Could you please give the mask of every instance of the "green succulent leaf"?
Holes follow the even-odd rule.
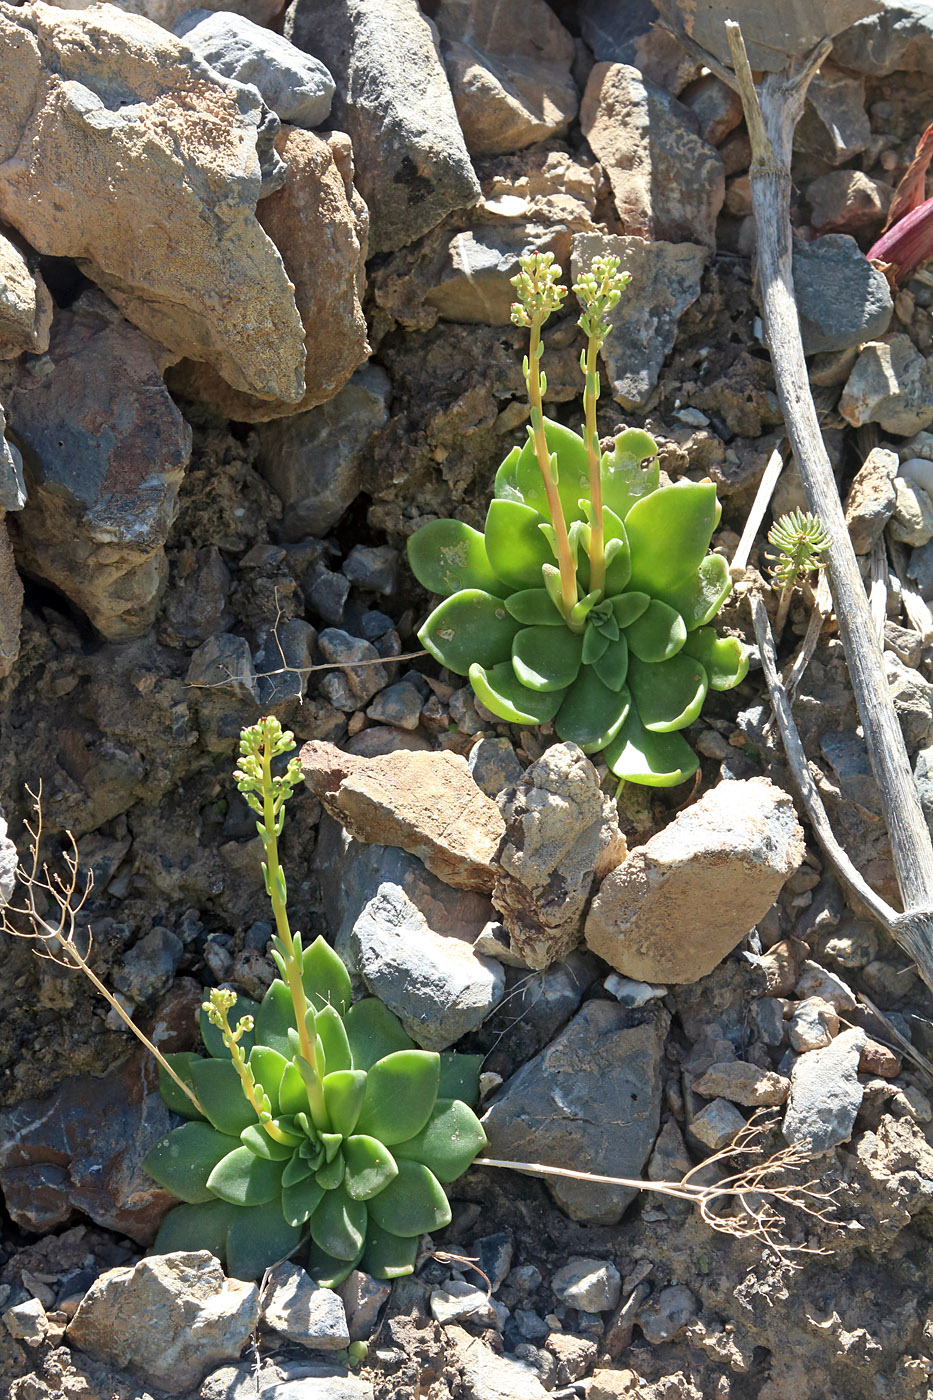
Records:
[[[602,657],[594,662],[594,670],[601,681],[612,690],[620,691],[625,683],[628,670],[629,657],[627,641],[625,635],[620,635],[618,639],[608,645]]]
[[[154,1255],[205,1249],[221,1261],[225,1260],[228,1229],[238,1208],[211,1196],[205,1203],[180,1205],[169,1212],[161,1222],[151,1249]]]
[[[502,597],[507,589],[493,571],[486,552],[484,536],[472,527],[454,519],[443,519],[431,522],[419,528],[408,540],[407,549],[409,563],[415,577],[428,591],[446,597],[465,588],[475,588]]]
[[[576,743],[587,753],[598,752],[612,739],[625,719],[630,700],[626,690],[616,691],[605,685],[593,667],[585,667],[567,692],[555,721],[556,732],[561,739]]]
[[[708,689],[707,677],[703,666],[693,658],[681,653],[665,661],[654,664],[647,664],[633,657],[629,668],[628,683],[640,719],[646,730],[664,732],[682,729],[698,717]]]
[[[466,675],[472,662],[493,666],[509,659],[512,641],[520,626],[508,613],[502,600],[480,590],[468,589],[455,594],[440,604],[430,615],[417,634],[422,645],[439,661],[457,674]]]
[[[378,1061],[395,1052],[414,1049],[414,1043],[404,1030],[398,1018],[378,998],[370,997],[354,1003],[344,1019],[354,1069],[367,1071]]]
[[[486,1146],[487,1140],[479,1120],[467,1104],[459,1100],[439,1099],[431,1116],[424,1128],[412,1138],[396,1145],[394,1152],[397,1160],[411,1160],[424,1163],[441,1183],[453,1182],[466,1171],[478,1153]]]
[[[286,1190],[311,1177],[317,1168],[317,1164],[313,1164],[299,1152],[295,1152],[284,1168],[282,1177],[283,1201]],[[316,1200],[311,1209],[318,1204]]]
[[[367,1205],[350,1197],[342,1185],[333,1190],[327,1191],[310,1218],[311,1235],[316,1245],[334,1258],[346,1261],[358,1258],[362,1250],[367,1226]]]
[[[562,583],[559,569],[552,564],[542,566],[541,574],[545,589],[552,602],[561,614],[563,620],[563,602]]]
[[[658,447],[654,439],[645,432],[635,429],[627,429],[615,437],[613,449],[602,455],[601,464],[603,502],[624,522],[634,502],[658,489],[659,481]],[[649,464],[646,468],[641,465],[646,460]]]
[[[497,470],[494,487],[494,495],[498,498],[518,501],[524,503],[521,493],[515,481],[515,468],[521,454],[521,447],[515,446],[510,451]]]
[[[451,1222],[450,1206],[442,1186],[429,1168],[418,1162],[404,1159],[398,1162],[398,1176],[380,1193],[367,1204],[371,1219],[384,1230],[403,1237],[415,1236],[442,1228]]]
[[[565,521],[570,525],[580,514],[578,504],[581,495],[588,490],[588,456],[584,440],[572,430],[552,420],[544,418],[544,430],[548,453],[557,455],[558,467],[558,492],[562,504]],[[511,487],[526,505],[533,508],[545,521],[550,519],[546,491],[532,440],[528,438],[510,469],[508,476]],[[496,490],[499,495],[500,468]]]
[[[505,605],[511,616],[524,626],[535,626],[564,627],[564,619],[544,587],[518,590],[505,599]]]
[[[293,1062],[289,1061],[286,1065],[279,1087],[278,1094],[281,1113],[293,1115],[307,1112],[309,1106],[306,1087],[298,1068]]]
[[[576,677],[580,668],[583,645],[583,636],[571,633],[567,628],[555,629],[547,626],[525,628],[517,633],[512,643],[512,666],[517,678],[522,685],[534,691],[547,693],[565,689]]]
[[[436,1101],[439,1082],[440,1063],[438,1053],[419,1050],[406,1050],[391,1054],[376,1062],[368,1072],[364,1100],[356,1126],[359,1133],[374,1137],[387,1146],[407,1139],[420,1131],[430,1116]]]
[[[350,1069],[352,1065],[351,1051],[342,1015],[334,1007],[324,1006],[318,1011],[315,1019],[318,1038],[323,1051],[325,1068],[330,1073]]]
[[[684,647],[684,653],[698,661],[707,673],[710,688],[719,691],[729,690],[740,683],[747,675],[749,664],[748,652],[739,640],[733,637],[719,637],[712,627],[704,627],[690,633]]]
[[[381,1192],[399,1172],[394,1156],[385,1145],[372,1136],[359,1134],[348,1138],[344,1145],[344,1157],[346,1164],[345,1188],[350,1196],[357,1200],[365,1201]]]
[[[646,609],[626,630],[627,642],[633,657],[647,663],[660,663],[675,655],[685,644],[687,633],[682,615],[665,603],[652,599]]]
[[[249,1066],[257,1083],[262,1086],[270,1101],[271,1111],[275,1116],[280,1110],[279,1089],[289,1061],[277,1051],[258,1043],[252,1049],[248,1058]]]
[[[341,1152],[323,1165],[315,1172],[315,1182],[325,1191],[331,1191],[342,1184],[345,1174],[345,1161]]]
[[[554,557],[550,544],[538,527],[544,522],[536,509],[517,502],[493,499],[488,509],[485,526],[485,536],[487,552],[494,570],[512,590],[534,588],[540,583],[542,565],[553,562]]]
[[[260,1124],[253,1124],[243,1129],[240,1135],[240,1142],[258,1157],[272,1161],[287,1161],[292,1157],[294,1150],[302,1141],[301,1135],[289,1134],[290,1140],[287,1144],[279,1141],[268,1134]]]
[[[364,1099],[367,1076],[364,1070],[343,1070],[326,1074],[323,1079],[323,1088],[325,1103],[334,1133],[347,1137],[354,1131]]]
[[[648,594],[637,590],[627,592],[614,596],[610,600],[613,615],[619,628],[626,629],[643,615],[652,601]]]
[[[587,625],[583,636],[582,653],[582,665],[590,665],[599,661],[611,644],[610,638],[597,629],[596,625],[592,622]]]
[[[160,1095],[169,1109],[188,1119],[196,1121],[206,1121],[203,1114],[199,1113],[190,1099],[178,1086],[160,1063],[158,1069],[158,1079]],[[166,1054],[164,1058],[183,1082],[194,1088],[191,1073],[191,1065],[204,1057],[192,1052],[176,1052]]]
[[[193,1120],[172,1131],[155,1145],[142,1161],[142,1167],[155,1182],[180,1200],[193,1205],[215,1199],[214,1193],[207,1187],[207,1180],[217,1163],[237,1146],[237,1139],[218,1131],[207,1122]]]
[[[631,551],[627,533],[622,519],[611,509],[604,504],[603,515],[607,566],[604,592],[610,596],[621,592],[629,582],[631,574]]]
[[[351,1004],[352,996],[350,977],[342,960],[324,938],[319,936],[302,954],[302,982],[305,994],[316,1013],[326,1006],[332,1007],[343,1015]]]
[[[283,1186],[281,1193],[281,1209],[284,1220],[293,1226],[303,1226],[318,1208],[325,1194],[324,1187],[309,1176]]]
[[[468,673],[471,685],[478,698],[495,716],[508,722],[528,724],[542,724],[552,719],[560,706],[564,693],[534,691],[522,685],[516,676],[511,661],[488,668],[476,663],[471,666]]]
[[[300,1229],[285,1221],[278,1199],[269,1203],[248,1209],[235,1210],[227,1229],[225,1242],[226,1272],[232,1278],[251,1281],[261,1278],[263,1272],[291,1254],[300,1240]]]
[[[580,626],[585,622],[592,612],[602,600],[602,593],[598,591],[592,591],[580,598],[571,611],[570,618],[572,624]]]
[[[192,1078],[198,1098],[210,1123],[221,1132],[238,1138],[243,1128],[257,1121],[257,1115],[243,1094],[240,1079],[230,1059],[203,1059],[191,1065]]]
[[[262,1205],[277,1198],[280,1194],[283,1163],[257,1157],[248,1147],[238,1146],[218,1162],[209,1175],[207,1185],[216,1196],[233,1204],[243,1206]]]
[[[485,1057],[477,1054],[467,1054],[456,1052],[440,1052],[440,1072],[438,1090],[438,1099],[459,1099],[471,1106],[478,1104],[480,1095],[479,1086],[479,1077]]]
[[[203,1042],[210,1056],[219,1059],[230,1060],[230,1053],[223,1041],[221,1030],[210,1022],[202,1006],[199,1013],[199,1026]],[[259,1005],[250,998],[238,996],[228,1016],[230,1026],[235,1029],[239,1020],[246,1015],[255,1017]],[[244,1055],[248,1054],[254,1043],[255,1031],[244,1032],[239,1042]]]
[[[264,1047],[274,1049],[286,1059],[290,1059],[292,1052],[288,1031],[295,1028],[294,1010],[288,987],[277,978],[267,990],[255,1016],[255,1040]]]
[[[730,594],[732,586],[728,563],[722,555],[708,554],[701,562],[696,573],[687,578],[679,587],[660,594],[661,599],[675,609],[683,616],[688,632],[705,625],[711,621]]]
[[[307,1270],[320,1287],[336,1289],[340,1286],[359,1263],[363,1253],[362,1247],[356,1257],[348,1261],[338,1259],[312,1242],[307,1265]]]
[[[615,739],[607,746],[603,757],[616,777],[642,785],[656,787],[669,787],[677,785],[693,775],[699,766],[699,761],[690,746],[679,732],[655,732],[644,729],[633,704],[626,720]]]
[[[625,519],[632,560],[631,586],[655,595],[665,594],[678,587],[696,573],[707,552],[719,511],[715,487],[712,482],[700,483],[681,481],[663,490],[658,490],[635,502]]]
[[[361,1266],[371,1277],[387,1280],[405,1276],[413,1272],[418,1252],[419,1236],[401,1237],[384,1230],[370,1218]]]

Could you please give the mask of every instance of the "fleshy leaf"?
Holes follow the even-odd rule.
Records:
[[[521,493],[515,481],[515,468],[521,454],[521,447],[515,446],[510,451],[497,469],[494,487],[494,495],[498,498],[513,500],[524,502]]]
[[[484,1060],[483,1055],[452,1052],[440,1052],[440,1073],[438,1091],[438,1098],[460,1099],[470,1106],[475,1106],[479,1101],[479,1077]]]
[[[597,753],[611,740],[623,722],[630,702],[628,691],[614,691],[604,684],[592,667],[585,667],[568,691],[555,720],[555,729],[560,739],[576,743],[587,753]]]
[[[208,1187],[219,1198],[241,1206],[262,1205],[277,1198],[280,1194],[283,1162],[258,1158],[246,1146],[238,1146],[218,1162],[208,1177]]]
[[[680,651],[686,640],[686,627],[680,614],[665,603],[652,599],[647,608],[626,630],[626,637],[630,651],[635,658],[647,663],[663,662]]]
[[[361,1268],[371,1276],[384,1281],[412,1274],[417,1257],[419,1242],[419,1236],[400,1237],[381,1228],[374,1220],[370,1219],[367,1230],[366,1241]]]
[[[161,1222],[150,1252],[154,1254],[207,1250],[221,1261],[225,1260],[227,1231],[238,1209],[212,1196],[205,1203],[181,1205],[171,1210]]]
[[[430,522],[420,528],[408,539],[407,550],[409,564],[415,577],[428,591],[446,597],[465,588],[477,588],[501,597],[508,590],[494,573],[487,556],[484,535],[468,525],[452,518]]]
[[[287,1189],[312,1176],[317,1167],[296,1151],[285,1167],[282,1176],[283,1199]],[[312,1209],[316,1206],[317,1200],[311,1208]]]
[[[310,1218],[311,1235],[315,1243],[328,1254],[340,1260],[350,1260],[358,1257],[362,1249],[367,1225],[367,1206],[362,1202],[353,1200],[342,1185],[327,1192]]]
[[[287,1062],[279,1088],[279,1101],[281,1113],[292,1114],[307,1113],[309,1105],[305,1085],[297,1066],[291,1062]]]
[[[521,684],[532,690],[546,693],[565,689],[576,677],[580,668],[583,645],[583,634],[573,634],[567,628],[557,629],[544,626],[525,628],[518,632],[512,642],[512,667]]]
[[[311,1277],[323,1288],[337,1289],[357,1266],[363,1253],[362,1247],[356,1257],[348,1261],[337,1259],[312,1242],[307,1266],[307,1270]]]
[[[383,1191],[368,1203],[368,1210],[372,1219],[383,1229],[393,1234],[409,1237],[439,1229],[450,1223],[451,1215],[449,1203],[441,1185],[431,1171],[420,1162],[403,1160],[398,1163],[399,1174]]]
[[[360,1134],[348,1138],[344,1145],[344,1158],[346,1165],[345,1188],[352,1198],[365,1201],[382,1191],[399,1172],[394,1156],[385,1145],[372,1136]]]
[[[333,1072],[350,1069],[352,1064],[350,1048],[342,1016],[333,1007],[325,1006],[318,1011],[316,1017],[316,1030],[323,1052],[326,1071]]]
[[[315,1181],[324,1191],[330,1191],[342,1184],[345,1174],[345,1161],[341,1152],[332,1159],[325,1162],[317,1171],[315,1175]]]
[[[588,458],[585,444],[580,436],[572,430],[552,420],[544,418],[544,429],[548,455],[556,453],[558,461],[558,490],[566,523],[570,525],[580,514],[578,502],[581,496],[588,491]],[[533,508],[547,522],[550,518],[544,482],[531,438],[527,438],[511,470],[510,479],[525,504]]]
[[[619,628],[626,628],[643,615],[651,601],[649,594],[639,591],[629,591],[612,597],[610,601],[613,613]]]
[[[642,430],[628,428],[616,436],[613,449],[601,456],[601,474],[604,505],[611,509],[623,522],[635,501],[656,490],[659,483],[658,449],[655,440]],[[641,467],[644,460],[649,462],[647,468]]]
[[[629,669],[628,684],[641,721],[646,730],[664,732],[682,729],[698,717],[708,689],[707,677],[703,666],[693,658],[681,653],[665,661],[651,665],[632,658]]]
[[[287,1162],[292,1157],[294,1150],[302,1140],[298,1135],[290,1135],[290,1143],[281,1143],[264,1130],[259,1123],[244,1128],[240,1135],[240,1142],[257,1156],[266,1160]]]
[[[331,946],[320,936],[302,953],[302,982],[305,993],[315,1012],[326,1006],[334,1007],[342,1016],[351,1004],[352,996],[350,977],[343,962]]]
[[[602,657],[595,662],[594,669],[600,680],[612,690],[619,691],[625,683],[628,669],[628,646],[625,635],[620,635],[615,642],[610,643]]]
[[[690,746],[679,732],[659,733],[644,729],[633,704],[625,723],[612,743],[608,745],[603,756],[611,770],[617,777],[642,785],[656,787],[668,787],[677,785],[693,775],[699,766],[699,761]]]
[[[531,588],[517,591],[505,599],[506,607],[511,616],[524,626],[564,626],[564,621],[562,615],[551,599],[545,588]]]
[[[554,557],[551,546],[538,527],[544,522],[538,511],[529,506],[515,502],[493,499],[488,509],[485,526],[485,536],[487,552],[494,570],[512,590],[534,588],[541,582],[541,565],[553,562]]]
[[[522,685],[516,676],[511,661],[489,668],[475,663],[468,672],[471,685],[478,698],[496,716],[508,722],[528,724],[543,724],[553,718],[563,700],[563,691],[547,692],[533,691]]]
[[[682,481],[662,490],[657,490],[635,502],[624,519],[631,549],[632,571],[630,582],[632,588],[647,591],[654,596],[670,592],[695,574],[707,552],[719,512],[715,484]]]
[[[492,666],[510,659],[512,640],[520,626],[508,613],[502,601],[479,589],[463,590],[442,602],[430,615],[417,634],[422,645],[439,661],[457,674],[466,675],[472,662]]]
[[[239,1076],[229,1059],[204,1059],[191,1066],[192,1079],[200,1102],[209,1121],[221,1132],[238,1137],[243,1128],[257,1121],[257,1115],[243,1094]]]
[[[288,1033],[289,1028],[295,1028],[295,1019],[291,997],[287,986],[277,978],[267,990],[256,1013],[254,1037],[259,1044],[274,1049],[288,1060],[292,1053]]]
[[[256,1044],[248,1056],[249,1066],[256,1080],[262,1087],[268,1096],[273,1116],[280,1111],[279,1090],[286,1068],[289,1063],[288,1059],[276,1051],[262,1044]]]
[[[326,1106],[334,1133],[347,1137],[354,1131],[363,1101],[366,1085],[366,1072],[359,1070],[344,1070],[325,1074],[323,1081],[323,1089]]]
[[[412,1160],[424,1163],[442,1184],[453,1182],[467,1170],[479,1151],[485,1147],[487,1140],[478,1118],[466,1104],[458,1100],[445,1099],[438,1101],[428,1122],[418,1135],[396,1146],[394,1150],[397,1160]]]
[[[259,1279],[265,1270],[289,1255],[295,1249],[300,1237],[300,1229],[285,1222],[278,1199],[269,1203],[248,1209],[235,1210],[227,1230],[225,1243],[226,1271],[229,1277],[249,1281]]]
[[[722,555],[709,554],[702,560],[696,573],[685,580],[678,588],[659,594],[662,600],[674,608],[683,616],[688,632],[709,623],[716,614],[731,592],[732,584],[728,563]]]
[[[203,1042],[209,1054],[214,1058],[230,1060],[230,1052],[224,1044],[220,1029],[211,1024],[202,1006],[199,1013],[199,1025]],[[228,1016],[230,1026],[235,1029],[240,1018],[247,1015],[255,1017],[259,1005],[250,998],[238,996]],[[255,1040],[255,1031],[243,1033],[238,1045],[247,1056]]]
[[[596,628],[595,624],[589,623],[586,629],[583,638],[582,655],[581,659],[583,665],[591,665],[599,661],[610,645],[610,639]]]
[[[420,1050],[407,1050],[388,1055],[379,1061],[368,1071],[365,1096],[357,1124],[357,1132],[373,1136],[388,1146],[407,1139],[419,1131],[428,1120],[435,1104],[439,1080],[439,1058],[436,1053]]]
[[[627,533],[623,522],[613,510],[604,504],[603,515],[605,540],[607,555],[607,565],[604,591],[608,597],[619,593],[627,586],[631,573],[631,553]]]
[[[284,1184],[284,1176],[281,1197],[281,1208],[284,1219],[293,1226],[302,1226],[318,1207],[324,1195],[324,1188],[309,1176],[292,1183]]]
[[[395,1052],[414,1049],[414,1043],[404,1030],[398,1018],[378,998],[370,997],[354,1003],[344,1018],[344,1023],[352,1056],[353,1069],[367,1071],[378,1061]]]
[[[584,623],[592,611],[602,601],[602,594],[598,591],[593,591],[580,598],[571,611],[570,620],[574,625],[580,625]]]
[[[158,1070],[158,1078],[160,1094],[167,1107],[185,1118],[205,1122],[204,1115],[199,1113],[192,1102],[159,1063]],[[166,1054],[165,1058],[179,1077],[193,1089],[191,1074],[191,1063],[204,1058],[194,1052],[176,1052]]]
[[[733,637],[719,637],[712,627],[703,627],[689,634],[683,652],[701,663],[707,674],[710,688],[719,691],[729,690],[740,683],[747,675],[749,664],[748,652],[739,640]]]
[[[207,1186],[207,1180],[217,1163],[238,1145],[235,1138],[218,1131],[207,1122],[193,1120],[172,1131],[152,1148],[140,1164],[149,1176],[172,1195],[187,1203],[196,1204],[216,1199],[215,1195]]]

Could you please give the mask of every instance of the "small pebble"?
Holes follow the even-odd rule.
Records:
[[[712,1101],[694,1116],[691,1126],[692,1133],[702,1144],[714,1152],[722,1150],[745,1125],[745,1118],[732,1103],[720,1098]]]
[[[746,1106],[775,1106],[784,1103],[790,1090],[790,1081],[783,1076],[749,1063],[740,1061],[734,1061],[727,1063],[714,1063],[692,1086],[698,1094],[708,1098],[723,1099]]]
[[[667,993],[668,987],[637,981],[614,972],[606,977],[603,984],[606,991],[624,1006],[636,1009],[653,1000],[664,997]]]
[[[810,997],[797,1004],[788,1029],[790,1043],[793,1049],[800,1053],[821,1049],[829,1045],[839,1030],[839,1020],[835,1007],[820,997]]]
[[[698,1309],[697,1299],[690,1289],[682,1285],[674,1285],[653,1296],[639,1311],[637,1321],[647,1341],[653,1344],[659,1344],[670,1339],[692,1320]]]
[[[885,1079],[892,1079],[901,1071],[901,1058],[892,1050],[875,1040],[867,1039],[861,1051],[858,1065],[859,1073],[875,1075]]]
[[[477,1288],[463,1280],[454,1278],[445,1287],[432,1290],[430,1298],[430,1308],[435,1321],[446,1324],[457,1321],[470,1321],[502,1331],[509,1316],[509,1311],[504,1305],[488,1297],[485,1289]]]
[[[834,1007],[837,1012],[849,1012],[856,1009],[857,1001],[852,991],[842,979],[813,961],[807,960],[802,965],[793,994],[801,1001],[814,997],[820,998]]]
[[[2,1320],[11,1336],[31,1346],[39,1346],[44,1341],[49,1329],[45,1310],[41,1302],[35,1297],[6,1310],[2,1315]]]
[[[576,1257],[571,1259],[552,1276],[551,1283],[552,1292],[566,1305],[585,1311],[599,1313],[615,1307],[618,1303],[621,1289],[621,1275],[611,1262],[584,1257]]]

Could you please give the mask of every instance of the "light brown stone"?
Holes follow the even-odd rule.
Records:
[[[801,864],[805,851],[803,836],[790,796],[764,777],[721,782],[640,848],[635,849],[603,882],[594,900],[584,928],[587,946],[624,975],[652,983],[688,983],[707,975],[771,907],[787,877]]]
[[[692,1086],[695,1092],[707,1098],[719,1098],[746,1106],[776,1106],[786,1101],[791,1082],[784,1076],[744,1061],[714,1063]]]
[[[191,0],[116,0],[117,6],[128,13],[144,17],[170,30],[177,19],[192,8]],[[226,11],[246,17],[258,25],[266,25],[278,15],[282,7],[279,0],[198,0],[198,7],[210,11]],[[99,0],[61,0],[60,8],[68,10],[85,10],[91,8]]]
[[[893,513],[895,505],[894,479],[898,469],[898,458],[895,451],[877,445],[870,450],[862,466],[854,478],[845,503],[845,518],[855,554],[868,554]]]
[[[0,233],[0,360],[14,358],[23,352],[40,353],[47,349],[52,316],[52,298],[39,272],[30,268],[21,250],[7,238]]]
[[[312,741],[301,748],[300,759],[306,784],[350,834],[365,842],[398,847],[419,857],[431,873],[453,887],[490,893],[495,880],[494,857],[505,827],[497,806],[474,782],[464,758],[446,751],[425,753],[401,750],[375,758],[359,758],[323,741]]]

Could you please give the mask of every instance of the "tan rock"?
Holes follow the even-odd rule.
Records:
[[[493,901],[510,936],[511,947],[530,968],[542,969],[566,957],[582,940],[583,919],[593,886],[626,857],[626,842],[620,830],[614,801],[601,791],[599,777],[592,763],[574,743],[555,744],[527,769],[518,784],[504,790],[497,799],[505,824],[505,838],[500,848]]]
[[[858,1073],[876,1075],[884,1079],[893,1079],[900,1073],[902,1062],[900,1056],[888,1046],[869,1038],[865,1042],[860,1053]]]
[[[845,519],[855,554],[868,554],[893,513],[895,506],[895,490],[894,481],[898,468],[897,453],[888,448],[877,446],[870,450],[862,466],[854,477],[845,504]]]
[[[695,0],[655,0],[656,8],[674,29],[682,29],[701,46],[731,67],[732,61],[724,20],[740,17],[751,68],[769,71],[782,71],[790,58],[806,55],[826,36],[833,37],[865,17],[877,13],[884,8],[881,0],[778,0],[745,0],[739,11],[734,0],[704,0],[699,6]]]
[[[258,204],[257,219],[278,250],[294,287],[295,300],[305,332],[305,392],[298,401],[274,402],[236,391],[209,364],[187,362],[170,373],[169,381],[178,391],[207,404],[216,414],[242,421],[262,422],[306,411],[333,399],[370,352],[361,301],[364,294],[369,212],[353,185],[352,154],[348,138],[339,132],[323,138],[295,127],[283,127],[275,144],[287,167],[286,185]]]
[[[798,978],[801,955],[807,945],[800,945],[792,940],[786,939],[776,943],[761,957],[759,965],[765,976],[765,988],[769,996],[780,998],[789,997],[794,989]]]
[[[431,873],[455,888],[491,892],[495,878],[494,859],[505,825],[495,803],[476,787],[464,758],[449,752],[418,752],[401,750],[375,758],[359,758],[323,741],[313,741],[303,746],[300,756],[305,782],[350,834],[366,842],[398,847],[419,857]]]
[[[625,975],[638,980],[670,984],[693,982],[708,974],[770,908],[787,877],[801,864],[805,851],[803,836],[790,796],[764,777],[721,782],[606,876],[594,900],[584,928],[587,946]]]
[[[693,241],[714,249],[716,220],[725,197],[725,170],[717,152],[696,134],[697,120],[690,111],[628,64],[598,63],[591,72],[580,108],[581,128],[609,178],[623,233],[674,242]]]
[[[170,30],[177,19],[192,8],[191,0],[117,0],[118,7],[128,13],[144,17]],[[282,8],[280,0],[198,0],[198,8],[210,11],[227,11],[247,17],[258,25],[266,25],[278,15]],[[99,0],[62,0],[60,8],[68,10],[85,10],[91,8]]]
[[[23,233],[40,253],[73,258],[136,325],[174,354],[208,361],[236,389],[295,402],[303,395],[304,334],[282,259],[254,215],[262,179],[256,145],[265,110],[255,89],[222,80],[181,41],[149,21],[104,4],[84,13],[66,11],[38,2],[18,8],[0,3],[0,74],[5,97],[0,114],[0,216]]]
[[[0,360],[16,358],[22,352],[41,353],[47,349],[52,316],[52,299],[38,270],[31,270],[23,254],[18,247],[0,233]]]
[[[733,1061],[713,1064],[692,1086],[695,1092],[707,1098],[719,1098],[746,1106],[776,1106],[786,1101],[791,1082],[784,1076],[744,1061]]]

